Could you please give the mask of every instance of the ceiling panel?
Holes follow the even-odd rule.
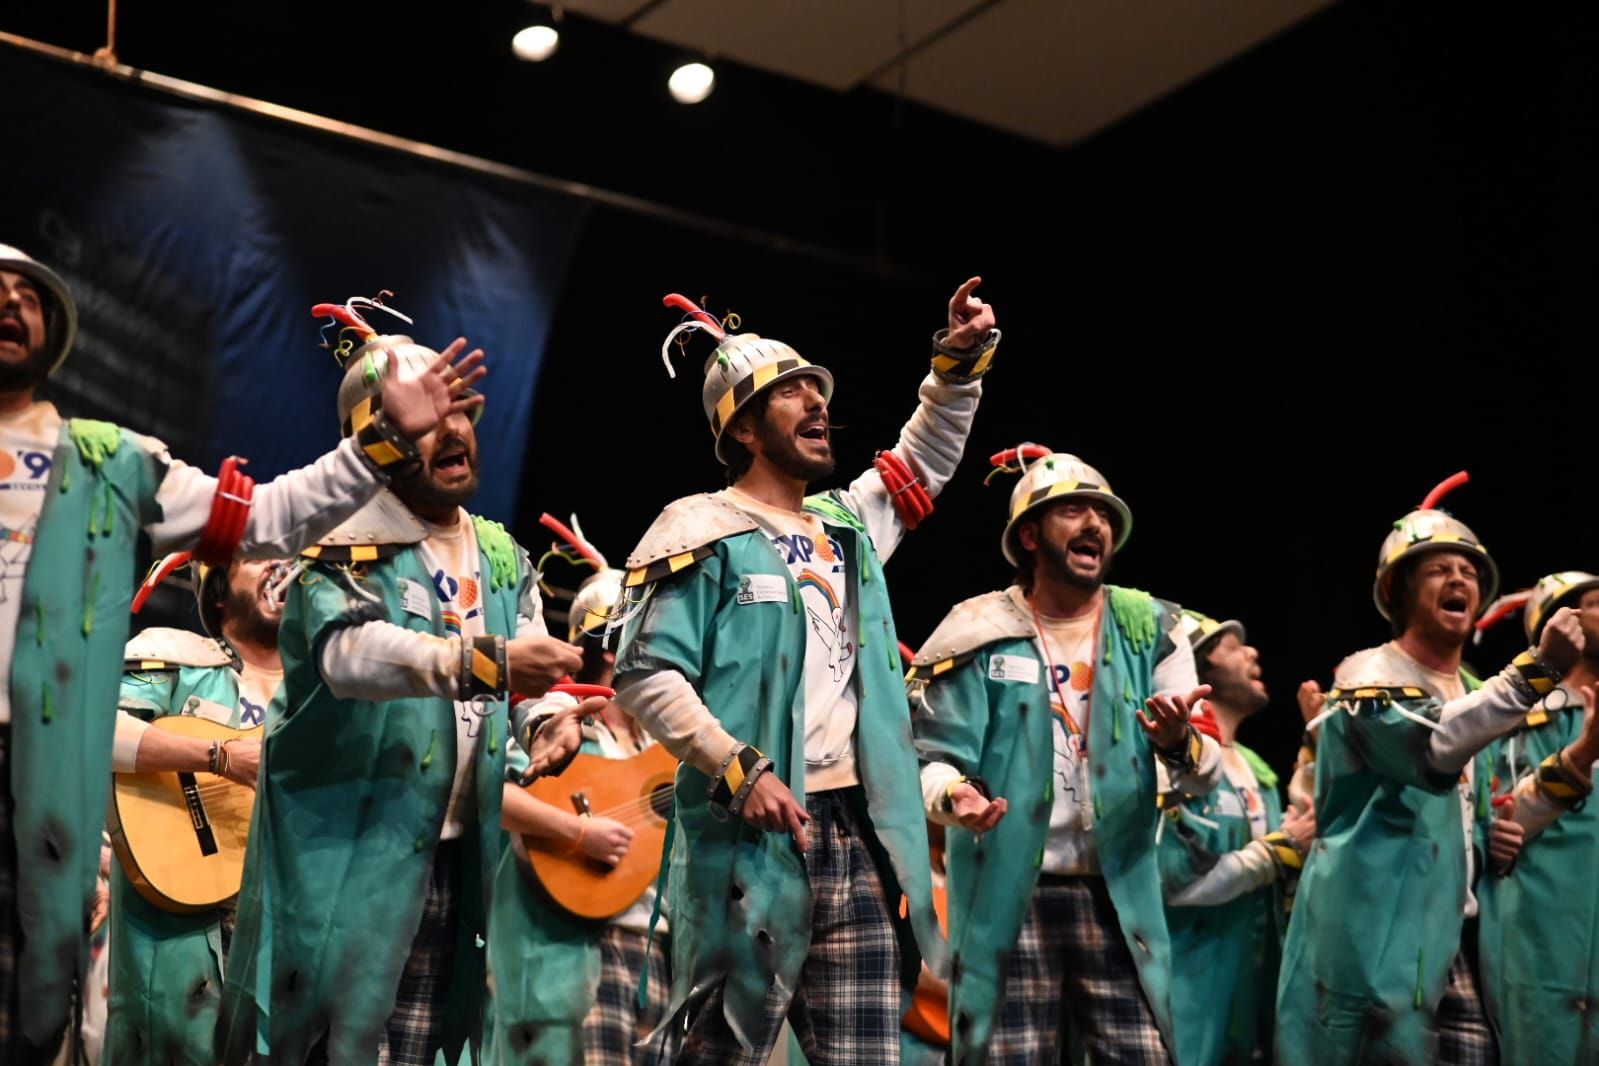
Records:
[[[912,56],[906,65],[905,90],[915,100],[990,125],[1055,145],[1070,144],[1119,119],[1330,3],[1326,0],[1143,0],[1135,5],[1119,0],[1004,0]],[[873,81],[876,88],[894,92],[900,79],[897,66]]]
[[[720,0],[669,0],[651,9],[631,27],[634,31],[669,43],[720,56],[839,91],[847,91],[898,54],[902,48],[899,21],[901,8],[905,18],[904,39],[914,45],[981,4],[981,0],[844,0],[742,0],[736,4]]]

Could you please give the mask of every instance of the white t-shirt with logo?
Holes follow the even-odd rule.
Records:
[[[265,725],[267,708],[282,686],[284,675],[282,668],[272,670],[244,662],[238,681],[239,697],[238,701],[239,728],[246,729]]]
[[[847,560],[839,540],[828,535],[819,517],[768,506],[733,488],[720,494],[755,520],[787,567],[807,618],[807,640],[804,668],[806,792],[810,793],[856,785],[860,781],[853,744],[858,715],[858,696],[853,681],[858,641],[857,606],[849,601]],[[762,581],[769,575],[751,575],[749,588],[739,592],[752,603],[774,598],[787,602],[791,593],[781,580],[773,577],[769,587]]]
[[[429,537],[419,546],[422,561],[431,578],[446,636],[456,636],[466,641],[485,634],[484,599],[478,546],[472,521],[464,510],[459,510],[453,527],[424,522]],[[471,816],[466,805],[475,803],[474,774],[476,752],[485,716],[494,713],[494,702],[456,701],[456,771],[440,839],[459,838]]]
[[[62,420],[53,405],[38,402],[11,414],[0,415],[0,664],[9,672],[19,620],[24,578],[43,504],[55,447],[59,439]],[[9,694],[0,699],[0,722],[10,721]]]
[[[1094,650],[1098,632],[1098,611],[1067,620],[1039,616],[1041,631],[1034,636],[1045,670],[1054,669],[1050,691],[1053,752],[1053,800],[1041,871],[1053,874],[1098,874],[1099,866],[1092,833],[1093,818],[1089,785],[1089,767],[1084,742],[1095,673]]]

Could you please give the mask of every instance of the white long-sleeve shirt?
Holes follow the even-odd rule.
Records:
[[[350,517],[378,491],[383,482],[359,456],[354,440],[347,439],[312,464],[255,487],[239,556],[249,558],[289,557]],[[0,676],[9,676],[23,583],[63,421],[53,405],[43,400],[0,417]],[[132,438],[166,469],[155,495],[162,517],[145,529],[157,554],[193,548],[209,519],[218,480],[169,455],[164,443],[135,433]],[[0,686],[0,723],[10,722],[9,691]]]
[[[738,741],[727,732],[681,673],[669,670],[650,674],[634,673],[618,679],[617,701],[677,758],[713,776]],[[919,388],[920,404],[903,428],[893,451],[919,474],[929,494],[935,497],[952,476],[961,457],[980,397],[981,381],[959,385],[947,384],[930,373]],[[887,563],[906,530],[875,467],[856,478],[842,494],[842,503],[863,522],[880,561]],[[824,747],[837,741],[824,727],[818,741]],[[838,774],[836,763],[828,765],[832,774]]]

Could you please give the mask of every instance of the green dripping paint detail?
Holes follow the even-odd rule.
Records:
[[[1103,819],[1101,798],[1097,792],[1093,796],[1093,807],[1096,820],[1101,820]]]
[[[1157,637],[1155,613],[1153,599],[1148,593],[1140,590],[1112,586],[1107,588],[1112,616],[1124,635],[1136,651],[1154,645]]]
[[[103,487],[103,518],[100,531],[102,536],[111,536],[114,526],[113,520],[114,516],[115,496],[112,482],[106,481]]]
[[[36,646],[42,647],[45,642],[45,631],[46,627],[45,616],[45,607],[42,598],[36,600],[35,606],[36,620]]]
[[[98,420],[74,418],[68,421],[68,435],[78,451],[81,461],[97,470],[107,458],[115,454],[121,444],[121,429],[113,423]]]
[[[414,852],[419,853],[425,851],[427,846],[427,835],[419,835],[414,844]]]
[[[481,553],[489,560],[491,592],[510,587],[516,582],[518,569],[515,542],[500,523],[474,515],[473,520]]]
[[[802,607],[802,600],[797,585],[791,583],[790,588],[791,594],[790,598],[792,610],[796,614],[800,614]]]
[[[82,623],[82,633],[86,637],[92,633],[94,621],[94,605],[101,582],[101,575],[100,571],[95,571],[91,577],[87,596],[85,602]]]
[[[487,724],[487,731],[485,743],[485,751],[492,755],[498,751],[497,723],[497,718],[490,717]]]
[[[419,768],[424,771],[428,769],[432,763],[434,759],[437,747],[438,735],[438,729],[433,729],[431,735],[429,745],[422,759],[419,764]]]
[[[1422,1008],[1424,1000],[1423,992],[1424,986],[1423,970],[1424,958],[1424,949],[1418,949],[1416,984],[1414,996],[1414,1007],[1418,1010]]]
[[[1120,728],[1121,716],[1119,712],[1119,708],[1111,707],[1112,731],[1112,744],[1120,743]]]
[[[729,366],[729,359],[725,353],[721,353],[717,355],[717,364],[720,368],[725,369]]]
[[[368,351],[363,357],[363,367],[362,372],[363,384],[369,388],[379,383],[382,376],[376,365],[372,352]]]
[[[41,694],[42,702],[42,720],[47,723],[54,718],[55,709],[52,690],[48,682],[42,684]]]
[[[71,469],[70,465],[64,465],[59,491],[64,494],[69,490],[71,483]]]

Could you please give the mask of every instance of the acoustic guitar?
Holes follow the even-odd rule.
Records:
[[[217,775],[201,772],[115,773],[107,820],[113,847],[133,888],[154,907],[173,913],[192,913],[219,907],[238,895],[255,795],[254,790]],[[265,728],[238,730],[192,715],[171,715],[150,721],[149,728],[205,740],[260,739]]]
[[[520,836],[520,848],[538,885],[554,904],[579,919],[602,920],[617,916],[633,904],[657,880],[678,762],[659,743],[628,759],[609,759],[598,755],[578,754],[559,776],[538,778],[524,788],[535,798],[560,809],[617,820],[635,832],[626,854],[615,867],[595,861],[579,850],[569,853],[568,843],[530,835]]]

